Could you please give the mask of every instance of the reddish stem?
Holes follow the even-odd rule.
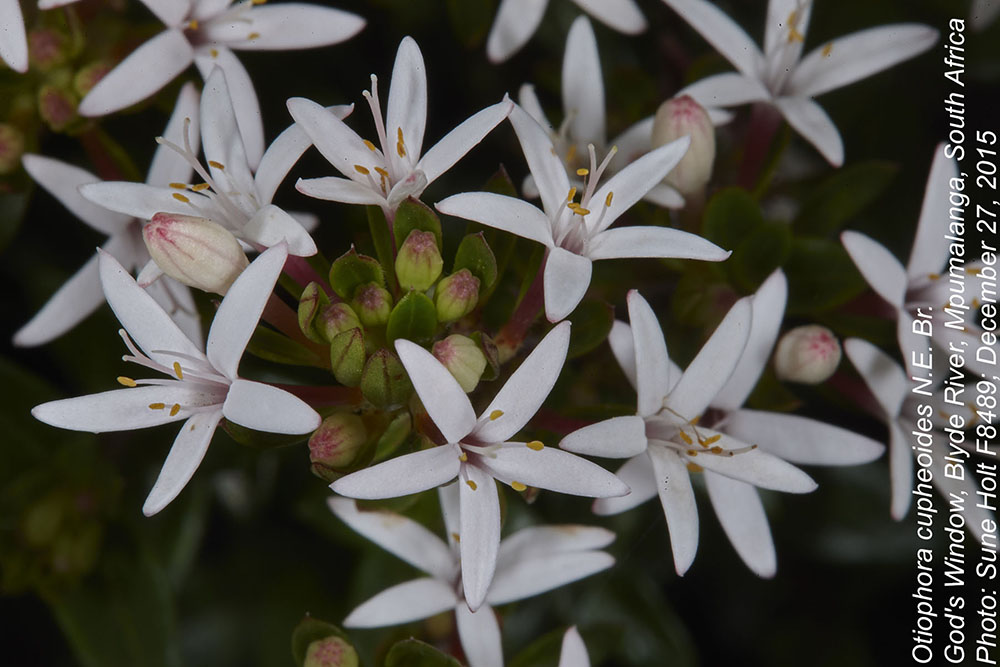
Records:
[[[311,386],[280,384],[272,385],[284,390],[298,397],[313,407],[336,406],[355,406],[359,405],[364,401],[359,388],[336,386]]]
[[[289,255],[287,259],[283,271],[288,275],[298,284],[303,287],[312,282],[318,283],[329,295],[332,291],[325,278],[320,275],[303,257],[293,256]]]
[[[97,126],[92,126],[79,135],[79,139],[98,175],[103,181],[119,181],[128,180],[118,165],[102,143]]]
[[[309,340],[299,328],[297,313],[273,293],[269,298],[261,317],[262,321],[266,322],[288,337],[307,348],[318,356],[322,360],[326,360],[329,364],[329,348]]]
[[[738,180],[739,185],[748,190],[752,190],[763,168],[773,140],[782,122],[782,117],[774,107],[765,103],[757,103],[753,107],[747,133],[747,138],[744,153],[744,159],[741,165]]]
[[[532,283],[508,322],[501,329],[495,338],[495,342],[498,348],[501,362],[511,358],[515,355],[530,328],[542,311],[544,303],[543,276],[545,265],[543,261]]]
[[[561,436],[564,436],[579,429],[594,423],[594,420],[589,420],[570,417],[565,416],[546,408],[540,408],[530,422],[533,427],[541,428],[555,433]]]

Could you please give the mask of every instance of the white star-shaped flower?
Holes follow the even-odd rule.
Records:
[[[541,198],[544,211],[522,200],[493,193],[479,192],[454,195],[436,204],[439,212],[467,219],[542,243],[548,248],[543,275],[543,286],[546,317],[554,323],[569,315],[582,299],[590,283],[593,261],[602,259],[652,257],[681,258],[721,261],[729,256],[729,252],[696,235],[670,228],[649,226],[608,229],[620,216],[658,184],[680,160],[690,141],[684,138],[653,150],[621,170],[599,188],[599,180],[613,154],[613,150],[598,166],[594,146],[590,146],[590,168],[579,172],[587,177],[580,201],[576,203],[577,188],[571,186],[564,166],[545,129],[522,108],[516,106],[510,116]]]
[[[507,98],[478,112],[450,132],[423,155],[422,150],[427,114],[427,83],[424,62],[419,47],[411,37],[405,37],[400,44],[395,61],[384,122],[378,92],[376,75],[371,75],[372,90],[364,93],[372,112],[377,132],[378,144],[363,139],[338,118],[314,102],[301,98],[288,99],[288,108],[292,116],[308,135],[322,155],[346,178],[330,177],[299,180],[296,187],[301,193],[321,199],[356,204],[380,205],[390,219],[398,205],[409,197],[419,197],[426,187],[450,168],[509,115],[513,103]]]
[[[140,46],[99,81],[80,103],[78,110],[82,116],[100,116],[125,108],[142,100],[161,89],[193,63],[206,80],[216,66],[224,70],[236,96],[234,105],[251,167],[256,167],[264,151],[264,136],[257,97],[248,73],[231,49],[276,51],[319,47],[335,44],[350,38],[364,27],[365,21],[356,15],[337,9],[295,2],[269,4],[256,0],[141,0],[168,28]]]
[[[158,213],[178,214],[202,217],[216,222],[250,247],[259,250],[285,241],[291,255],[309,256],[318,252],[314,241],[301,223],[289,213],[270,203],[283,178],[310,144],[309,139],[301,129],[294,125],[281,134],[270,146],[256,169],[250,166],[224,72],[217,67],[207,80],[201,99],[200,112],[202,145],[208,165],[207,169],[197,160],[197,146],[192,144],[186,131],[181,144],[164,138],[158,140],[183,158],[205,182],[192,185],[181,180],[164,187],[126,182],[109,182],[80,186],[80,193],[90,201],[107,209],[149,221]],[[158,279],[162,271],[151,261],[139,276],[139,283],[144,286]]]
[[[617,474],[633,489],[625,498],[598,500],[594,510],[601,514],[618,514],[659,494],[668,525],[677,573],[684,574],[693,561],[698,543],[698,516],[688,471],[703,471],[710,501],[731,543],[749,568],[763,578],[775,575],[776,555],[765,512],[755,487],[795,493],[811,492],[817,485],[803,472],[786,461],[817,465],[850,465],[872,461],[884,450],[878,443],[843,429],[798,416],[748,410],[741,408],[764,369],[780,328],[786,296],[785,277],[778,271],[765,282],[754,297],[741,300],[731,310],[683,374],[669,359],[663,335],[652,309],[636,291],[629,292],[628,303],[631,327],[617,322],[610,340],[617,359],[638,392],[638,416],[618,417],[579,430],[566,437],[559,446],[574,452],[630,458]]]
[[[528,486],[588,497],[620,496],[629,492],[626,485],[600,466],[563,451],[545,446],[540,441],[508,442],[530,420],[546,398],[561,371],[569,347],[570,323],[566,322],[554,327],[517,369],[478,419],[466,394],[450,372],[429,352],[407,340],[396,340],[396,350],[430,418],[438,428],[446,444],[398,457],[344,477],[330,485],[335,492],[349,497],[367,499],[398,497],[440,486],[458,477],[461,502],[461,565],[465,599],[474,612],[484,601],[496,568],[500,529],[500,504],[494,479],[522,492]]]
[[[487,57],[493,64],[505,61],[522,48],[538,28],[548,4],[548,0],[502,0],[487,40]],[[573,0],[579,7],[606,25],[619,32],[630,34],[637,34],[643,32],[647,26],[646,20],[633,0]]]
[[[205,352],[195,345],[113,257],[101,251],[99,263],[100,277],[109,304],[124,328],[120,333],[130,353],[123,359],[168,375],[168,379],[133,379],[119,376],[119,382],[129,388],[50,402],[35,407],[31,412],[36,419],[61,428],[94,432],[132,430],[185,420],[142,510],[148,517],[160,511],[180,493],[203,459],[218,423],[222,417],[248,428],[274,433],[305,434],[319,427],[320,416],[299,398],[279,388],[238,377],[239,362],[288,255],[283,243],[261,254],[236,280],[221,303],[210,328]]]
[[[519,103],[528,114],[549,131],[556,153],[564,162],[572,185],[582,189],[583,183],[576,173],[578,169],[589,166],[588,145],[594,145],[597,155],[603,155],[607,149],[605,134],[605,97],[600,60],[593,29],[585,16],[580,16],[574,22],[568,34],[562,69],[562,92],[564,119],[558,131],[554,131],[543,110],[531,84],[524,84],[519,91]],[[650,151],[654,117],[650,116],[636,123],[611,142],[616,151],[607,168],[609,174],[619,170],[625,165]],[[683,197],[671,186],[661,183],[656,185],[645,194],[644,199],[658,205],[671,208],[681,208],[684,204]],[[537,198],[538,190],[530,174],[524,181],[523,189],[527,197]]]
[[[16,72],[23,73],[27,71],[29,63],[27,39],[22,11],[18,0],[0,0],[0,59]]]
[[[746,32],[716,6],[704,0],[663,0],[724,56],[739,72],[711,76],[695,83],[678,93],[689,95],[705,107],[726,107],[755,102],[767,102],[774,105],[792,127],[816,148],[835,167],[843,163],[843,144],[838,130],[827,114],[812,98],[882,71],[929,49],[937,40],[938,32],[927,26],[916,24],[896,24],[867,29],[833,40],[801,57],[812,8],[812,0],[770,0],[768,4],[763,53]]]
[[[965,510],[966,526],[972,534],[981,540],[983,520],[994,520],[993,512],[976,506],[976,486],[971,477],[971,462],[963,480],[945,476],[948,435],[942,429],[948,425],[948,415],[960,414],[967,424],[973,424],[977,417],[974,409],[957,412],[955,407],[944,404],[939,390],[931,397],[920,397],[910,392],[910,383],[899,364],[877,347],[865,340],[853,338],[845,341],[843,348],[873,395],[888,427],[889,458],[891,498],[890,513],[896,521],[902,520],[908,513],[915,491],[913,485],[913,468],[914,458],[932,457],[933,461],[929,467],[933,475],[932,482],[944,499],[950,500],[952,494],[969,498]],[[912,434],[921,432],[932,433],[934,444],[929,455],[915,450],[918,445]],[[932,429],[918,428],[917,423],[919,418],[930,419],[933,423]]]
[[[25,170],[46,190],[82,221],[98,231],[110,235],[102,247],[132,272],[149,263],[150,257],[142,239],[141,221],[133,217],[111,212],[84,199],[78,191],[80,186],[100,182],[98,177],[78,167],[45,156],[29,154],[22,157]],[[32,319],[14,334],[14,343],[23,346],[41,345],[56,338],[72,328],[100,306],[104,299],[98,273],[98,256],[94,256],[64,284]],[[169,313],[188,337],[200,345],[202,339],[200,319],[188,288],[169,278],[148,286],[149,291],[160,305]],[[190,178],[191,168],[183,158],[164,146],[159,146],[155,152],[146,180],[148,186],[166,186],[169,182],[184,181]],[[189,84],[182,89],[163,136],[178,142],[183,132],[184,119],[193,116],[198,106],[198,94],[193,85]]]
[[[401,624],[429,617],[451,609],[455,610],[459,637],[470,667],[504,667],[500,631],[492,606],[505,604],[539,594],[607,569],[614,564],[614,558],[600,549],[614,541],[614,534],[604,528],[575,525],[533,527],[519,530],[499,543],[496,576],[482,606],[472,612],[462,594],[460,548],[467,538],[459,509],[459,492],[454,484],[438,490],[449,538],[447,544],[422,525],[406,517],[387,511],[360,511],[352,500],[333,498],[329,500],[330,509],[354,530],[398,557],[430,575],[394,586],[378,594],[352,611],[344,622],[345,627],[367,628]],[[564,642],[561,666],[586,667],[586,650],[577,634]]]

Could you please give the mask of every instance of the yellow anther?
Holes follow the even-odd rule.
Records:
[[[967,268],[966,271],[967,274],[975,276],[979,275],[982,271],[982,269],[977,267],[973,267],[971,268]]]
[[[354,169],[359,173],[363,175],[368,175],[370,174],[370,170],[365,167],[364,166],[355,164]]]
[[[716,434],[700,442],[702,445],[707,447],[713,444],[721,439],[721,435]]]
[[[501,410],[497,409],[492,411],[489,415],[490,421],[494,421],[502,416],[505,413]]]
[[[686,466],[689,472],[698,473],[703,471],[702,467],[694,463],[688,462]]]
[[[186,190],[188,186],[186,185],[188,184],[172,182],[169,185],[170,188],[182,190]]]
[[[219,54],[218,50],[214,48],[210,49],[210,54],[213,59],[218,58]]]
[[[152,403],[148,405],[148,408],[152,410],[161,410],[165,408],[165,404],[163,403]]]
[[[384,178],[388,177],[389,175],[388,171],[381,167],[377,167],[378,166],[374,167],[374,169],[378,174]]]
[[[679,431],[679,435],[684,442],[689,445],[693,445],[693,440],[683,431]]]
[[[183,375],[181,367],[178,361],[173,362],[173,369],[178,380],[183,380]]]
[[[590,214],[590,210],[587,209],[576,203],[571,203],[567,205],[576,215],[585,216]]]
[[[179,193],[173,193],[172,196],[175,199],[184,203],[190,203],[190,199],[185,196]]]
[[[691,457],[693,457],[697,456],[699,452],[697,450],[689,449],[691,450],[687,450],[686,454]]]
[[[199,183],[201,184],[191,185],[191,189],[196,192],[201,192],[210,188],[210,185],[207,183]]]
[[[575,173],[579,176],[585,176],[589,174],[589,169],[585,168],[578,168]]]
[[[527,447],[535,451],[540,451],[544,448],[544,444],[541,441],[536,440],[526,443]]]
[[[577,147],[575,144],[571,144],[567,152],[566,159],[566,163],[572,164],[576,158],[577,152]]]
[[[221,163],[213,160],[209,160],[208,162],[209,166],[220,170],[224,170],[225,166]]]
[[[128,387],[136,387],[137,385],[136,381],[128,377],[124,376],[119,376],[115,379],[122,385]]]
[[[181,406],[178,404],[174,404],[171,408],[169,413],[171,417],[175,416],[179,413]]]
[[[790,26],[788,38],[788,43],[799,42],[804,42],[804,37],[794,26]]]
[[[567,202],[572,202],[577,192],[577,188],[575,187],[571,187],[568,193],[567,198]]]
[[[469,486],[471,490],[476,491],[477,487],[476,483],[472,480],[466,480],[467,485]]]
[[[936,280],[940,279],[940,274],[935,273],[932,273],[928,274],[928,279],[937,281]]]
[[[260,33],[256,32],[252,32],[248,35],[247,39],[250,40],[255,40],[259,38],[260,37]]]
[[[397,142],[396,149],[397,147],[397,154],[401,157],[405,157],[406,155],[406,150],[404,144],[401,142]]]
[[[710,449],[712,453],[717,455],[722,454],[723,450],[720,446],[715,446]]]
[[[824,58],[828,57],[832,54],[833,44],[834,43],[830,42],[823,47],[821,54]]]
[[[515,491],[520,492],[525,491],[527,487],[526,485],[520,482],[516,481],[512,481],[511,486]]]
[[[457,543],[460,542],[460,537],[459,533],[455,532],[452,532],[451,535],[452,539]]]
[[[468,458],[466,453],[464,451],[460,453],[459,457],[458,457],[461,462],[467,462]]]
[[[373,152],[377,151],[376,150],[376,146],[370,141],[366,139],[362,141],[366,147]]]
[[[611,204],[613,199],[613,192],[609,192],[605,201],[605,206],[609,208]]]
[[[260,5],[265,4],[267,0],[251,0],[252,4],[256,5]]]
[[[403,133],[401,127],[397,127],[397,142],[400,143],[404,143]]]
[[[191,30],[198,30],[199,26],[199,24],[197,20],[192,19],[188,24],[188,28]]]
[[[701,416],[699,415],[689,420],[689,425],[694,426],[698,424],[700,420]]]

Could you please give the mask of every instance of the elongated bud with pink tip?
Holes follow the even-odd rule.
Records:
[[[364,423],[359,416],[349,413],[338,413],[325,418],[320,426],[311,436],[308,443],[313,473],[326,480],[333,481],[351,468],[365,450],[365,446],[368,441],[368,434]]]
[[[317,640],[309,644],[302,667],[359,667],[359,658],[357,652],[346,640],[336,636],[332,636]]]
[[[235,280],[249,264],[248,260],[236,238],[222,226],[205,218],[169,213],[157,213],[143,228],[143,238],[150,255],[165,274],[186,285],[206,291],[224,295]]]
[[[413,229],[400,248],[395,263],[395,270],[400,287],[404,290],[425,291],[437,280],[440,275],[443,267],[443,261],[434,233]]]
[[[813,385],[822,383],[834,373],[841,359],[841,347],[836,337],[828,328],[818,325],[805,325],[793,329],[785,334],[778,343],[774,358],[775,370],[778,378],[787,381]]]
[[[654,149],[688,135],[691,140],[690,146],[682,159],[666,177],[665,182],[686,196],[701,194],[710,180],[716,151],[714,127],[706,111],[690,96],[686,95],[666,101],[660,106],[655,115],[652,133],[652,145]]]
[[[435,343],[432,350],[434,357],[446,367],[466,393],[473,391],[477,385],[487,365],[487,359],[477,343],[470,338],[457,334],[453,334],[442,340]]]
[[[439,322],[449,322],[459,319],[473,310],[477,304],[480,281],[467,269],[462,269],[441,280],[437,286],[435,296],[435,304]]]

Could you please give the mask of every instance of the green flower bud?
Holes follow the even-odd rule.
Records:
[[[22,532],[26,543],[30,546],[36,548],[51,544],[56,538],[62,525],[66,511],[65,500],[63,496],[53,492],[28,509],[22,520]]]
[[[249,264],[248,260],[236,238],[219,224],[205,218],[167,213],[157,213],[142,229],[143,238],[151,257],[165,274],[186,285],[206,291],[224,295],[235,280]]]
[[[72,54],[72,45],[71,38],[64,33],[52,28],[38,28],[31,30],[28,34],[29,61],[32,67],[40,71],[45,72],[65,63],[69,60]]]
[[[841,359],[841,345],[831,330],[819,325],[804,325],[791,330],[782,337],[777,346],[774,357],[775,372],[780,380],[812,385],[821,384],[834,373]]]
[[[81,98],[87,95],[106,74],[110,72],[113,67],[112,63],[108,61],[96,61],[85,66],[76,73],[73,80],[73,87],[75,92]]]
[[[297,311],[298,322],[300,329],[309,340],[319,343],[330,342],[322,334],[317,325],[317,316],[323,308],[329,305],[329,298],[317,282],[310,282],[303,290],[299,299]]]
[[[383,348],[378,350],[367,359],[362,376],[360,385],[363,397],[376,406],[384,408],[393,405],[401,405],[408,399],[412,390],[412,386],[404,368],[398,358],[387,349]]]
[[[437,287],[435,298],[435,304],[439,321],[443,323],[456,320],[464,316],[473,310],[477,304],[480,281],[467,269],[462,269],[441,280]]]
[[[487,365],[487,360],[479,345],[473,339],[457,334],[453,334],[442,340],[435,343],[432,350],[433,356],[444,365],[455,378],[466,393],[473,391],[477,385]]]
[[[329,305],[322,309],[315,322],[315,326],[322,336],[331,341],[339,334],[362,326],[359,318],[352,308],[344,302]]]
[[[410,233],[401,247],[395,261],[395,269],[400,288],[404,290],[425,291],[438,279],[444,266],[434,233],[414,229]]]
[[[16,126],[6,123],[0,123],[0,174],[5,174],[10,173],[19,168],[22,156],[25,150],[25,139],[23,134]]]
[[[332,636],[309,643],[302,667],[359,667],[359,657],[353,646],[340,637]]]
[[[338,382],[345,386],[354,387],[360,385],[366,357],[364,336],[360,327],[339,333],[331,340],[331,369]]]
[[[652,146],[656,148],[688,135],[692,141],[683,158],[664,180],[685,196],[699,195],[703,192],[711,177],[716,149],[714,128],[706,111],[690,96],[685,95],[664,102],[656,112],[652,133]]]
[[[391,295],[387,290],[375,283],[368,283],[357,288],[351,306],[363,325],[370,327],[382,326],[387,323],[393,304]]]
[[[364,423],[359,416],[349,413],[337,413],[323,420],[319,428],[313,433],[308,442],[312,472],[321,478],[331,482],[350,469],[365,452],[368,439],[368,434]]]
[[[38,96],[38,106],[39,114],[43,120],[53,131],[61,132],[72,126],[79,118],[77,111],[78,100],[72,92],[50,84],[39,87]]]

